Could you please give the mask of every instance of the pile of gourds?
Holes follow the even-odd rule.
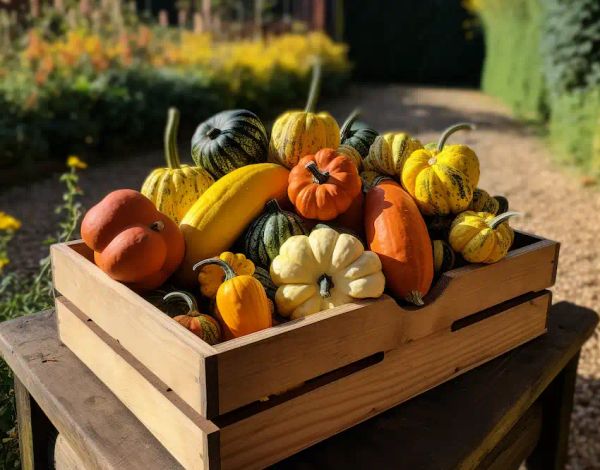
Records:
[[[258,116],[247,110],[223,111],[199,125],[191,140],[191,155],[195,165],[181,165],[176,143],[179,113],[170,108],[164,138],[167,167],[152,171],[139,192],[125,188],[109,194],[86,214],[82,224],[82,239],[94,252],[94,261],[107,275],[145,294],[186,329],[211,344],[262,330],[286,319],[296,319],[359,299],[380,297],[385,290],[398,300],[422,306],[435,278],[455,265],[455,261],[492,264],[506,255],[515,237],[506,220],[516,213],[508,212],[508,201],[478,188],[480,170],[477,155],[467,145],[446,145],[447,139],[458,130],[472,127],[466,123],[447,128],[437,144],[425,144],[403,132],[381,134],[356,120],[359,112],[353,112],[341,128],[328,112],[315,112],[320,80],[320,65],[315,66],[306,110],[286,112],[275,121],[270,136]],[[173,302],[184,302],[188,313],[172,315]]]

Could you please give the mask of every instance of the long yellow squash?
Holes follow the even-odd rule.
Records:
[[[270,163],[260,163],[245,166],[237,169],[222,177],[205,191],[188,211],[180,223],[180,228],[186,240],[186,252],[184,260],[179,269],[179,279],[190,286],[196,279],[192,268],[194,264],[205,259],[217,256],[222,252],[228,250],[243,231],[262,211],[266,202],[272,199],[281,199],[286,197],[289,171],[278,164]]]

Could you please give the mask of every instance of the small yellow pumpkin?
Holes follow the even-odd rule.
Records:
[[[209,298],[214,298],[220,286],[225,281],[225,273],[221,267],[215,264],[206,264],[201,267],[198,274],[198,280],[202,295]],[[232,268],[236,275],[253,275],[255,270],[255,265],[251,260],[247,259],[245,255],[240,253],[227,252],[220,253],[219,258],[226,263]]]
[[[377,254],[371,251],[365,251],[361,241],[351,235],[338,232],[330,228],[320,228],[312,231],[309,236],[299,235],[288,238],[281,247],[278,255],[271,264],[271,278],[278,287],[275,297],[278,313],[282,316],[296,319],[347,303],[351,302],[355,299],[376,298],[383,294],[385,283],[381,262]]]
[[[340,129],[335,119],[327,112],[314,113],[320,87],[321,73],[321,62],[316,62],[313,68],[313,75],[308,100],[304,111],[288,111],[279,116],[273,124],[269,149],[269,161],[280,164],[289,169],[293,168],[303,156],[315,153],[322,148],[338,148],[340,141]]]
[[[505,213],[508,209],[508,200],[502,196],[492,196],[486,191],[480,188],[476,188],[473,193],[473,197],[468,209],[475,212],[488,212],[494,214]]]
[[[189,209],[204,192],[214,183],[213,179],[203,168],[185,165],[181,165],[177,145],[177,131],[179,120],[179,111],[175,108],[170,108],[168,112],[168,120],[165,131],[164,142],[167,168],[157,168],[152,171],[145,180],[141,189],[141,193],[153,202],[158,210],[166,215],[178,224]]]
[[[473,263],[483,263],[488,264],[496,262],[505,257],[514,240],[514,233],[507,221],[511,216],[520,215],[516,212],[507,212],[494,217],[493,213],[466,211],[457,216],[453,222],[450,230],[449,241],[453,250],[460,253],[466,261]]]
[[[447,138],[456,131],[463,129],[474,129],[472,124],[457,124],[446,129],[440,139],[436,149],[429,148],[416,150],[407,159],[402,170],[402,185],[416,201],[422,213],[426,215],[438,215],[457,214],[467,209],[471,203],[474,191],[478,183],[480,173],[478,157],[467,145],[445,145]]]
[[[375,171],[381,174],[391,176],[399,180],[404,165],[407,158],[415,151],[424,148],[420,141],[403,132],[391,132],[376,137],[369,150],[368,155],[364,161],[364,169]]]

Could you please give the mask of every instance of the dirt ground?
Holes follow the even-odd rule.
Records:
[[[342,98],[328,104],[328,108],[341,120],[357,105],[363,110],[363,119],[379,130],[407,130],[426,142],[434,139],[442,129],[455,122],[468,121],[478,124],[478,131],[461,134],[460,140],[475,149],[480,158],[482,174],[480,186],[495,194],[504,194],[509,200],[512,208],[525,214],[511,222],[513,226],[562,242],[557,284],[554,289],[554,301],[567,300],[600,312],[600,243],[596,240],[600,228],[600,188],[586,186],[585,179],[554,164],[551,152],[535,131],[514,121],[507,110],[495,100],[477,91],[388,85],[384,86],[355,86]],[[48,251],[39,244],[52,231],[55,221],[53,207],[60,202],[61,187],[55,178],[0,192],[0,208],[20,218],[25,223],[13,245],[11,256],[14,266],[22,270],[34,270],[38,259]],[[598,331],[586,345],[581,356],[574,409],[570,467],[574,469],[600,468],[600,335]],[[89,206],[110,190],[125,187],[139,188],[149,169],[162,163],[161,152],[129,158],[115,159],[82,172],[81,185],[85,192],[84,204]],[[181,158],[189,159],[186,146]]]

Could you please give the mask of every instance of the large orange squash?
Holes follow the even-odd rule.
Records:
[[[424,221],[414,200],[397,182],[387,178],[378,178],[365,195],[365,232],[369,249],[379,255],[386,280],[386,287],[397,297],[408,301],[416,305],[423,305],[423,298],[429,291],[433,278],[433,257],[430,238]]]
[[[150,290],[162,285],[181,263],[185,249],[184,239],[177,225],[167,216],[158,211],[150,200],[137,191],[126,189],[122,189],[110,193],[86,213],[81,226],[81,235],[86,245],[93,250],[95,263],[105,272],[114,279],[127,284],[135,290]]]
[[[361,190],[361,180],[355,164],[348,157],[341,155],[334,149],[327,148],[319,150],[316,154],[304,156],[291,171],[289,175],[288,197],[295,207],[298,214],[308,219],[331,220],[348,210],[354,199]]]

